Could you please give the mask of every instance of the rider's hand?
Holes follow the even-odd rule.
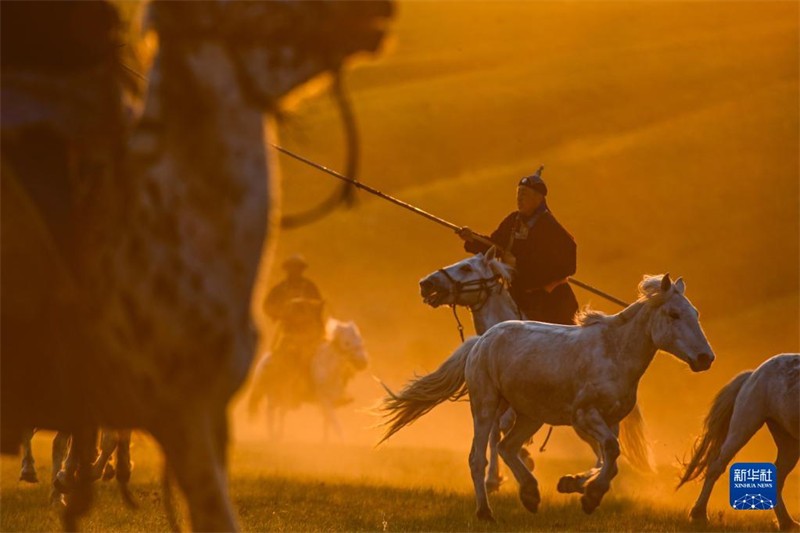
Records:
[[[472,230],[467,227],[462,227],[456,232],[461,239],[465,241],[469,242],[474,240],[474,236]]]

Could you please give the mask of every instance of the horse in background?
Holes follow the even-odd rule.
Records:
[[[703,432],[694,445],[691,458],[684,467],[678,487],[695,478],[704,477],[703,487],[690,513],[691,521],[698,523],[707,523],[707,506],[714,485],[736,454],[765,423],[777,447],[776,470],[777,501],[774,509],[781,531],[800,531],[800,524],[789,515],[783,499],[782,492],[787,476],[795,467],[800,456],[800,354],[781,354],[768,359],[755,370],[742,372],[721,389],[714,399],[705,420]]]
[[[288,411],[299,408],[304,403],[318,404],[323,420],[323,436],[327,440],[331,428],[339,439],[344,436],[334,410],[352,401],[346,395],[347,384],[357,372],[365,369],[369,363],[360,332],[354,323],[327,319],[324,338],[313,344],[303,343],[292,338],[291,332],[296,330],[299,335],[310,335],[303,330],[290,327],[285,329],[274,351],[265,353],[257,365],[253,376],[253,387],[249,400],[249,413],[254,416],[263,400],[267,400],[267,426],[271,440],[280,440],[283,436],[285,416]],[[292,349],[286,351],[286,344]]]

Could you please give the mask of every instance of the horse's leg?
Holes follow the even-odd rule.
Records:
[[[603,464],[603,455],[602,448],[598,442],[584,431],[575,427],[574,430],[579,437],[592,447],[597,459],[594,467],[584,472],[576,474],[563,476],[558,480],[557,491],[563,493],[583,493],[586,482],[598,474]]]
[[[104,471],[112,454],[116,448],[118,443],[116,432],[112,430],[101,430],[100,447],[100,453],[95,461],[91,466],[91,477],[93,481],[101,478],[102,476],[105,480]]]
[[[225,465],[227,429],[224,411],[215,415],[206,412],[184,413],[176,412],[170,419],[172,426],[157,436],[164,447],[167,462],[185,498],[189,512],[192,531],[238,531],[234,512],[230,504],[227,475]]]
[[[322,412],[323,418],[324,434],[325,442],[327,442],[327,437],[329,428],[332,428],[335,435],[339,442],[343,442],[343,433],[341,427],[335,414],[335,410],[333,406],[333,402],[325,402],[320,405]]]
[[[35,467],[35,461],[32,452],[31,442],[34,432],[32,429],[24,432],[21,444],[22,454],[20,477],[20,481],[24,481],[30,483],[38,483],[38,478]]]
[[[592,407],[578,408],[575,414],[574,425],[600,443],[602,450],[603,464],[597,475],[587,481],[584,487],[584,493],[581,498],[582,507],[585,513],[590,514],[597,508],[605,493],[609,490],[611,480],[615,477],[618,471],[616,461],[620,454],[620,447],[618,439],[612,430],[606,423],[596,408]]]
[[[96,450],[95,446],[97,433],[97,429],[82,429],[72,435],[72,444],[67,462],[71,462],[70,468],[76,473],[74,486],[66,496],[66,504],[62,516],[64,531],[77,531],[77,520],[88,511],[91,504],[92,495],[91,464]]]
[[[62,504],[61,490],[59,490],[60,485],[58,481],[58,476],[61,471],[70,442],[70,434],[59,431],[54,438],[52,446],[52,456],[51,487],[50,500],[51,504]]]
[[[537,481],[520,456],[522,446],[542,425],[541,421],[531,419],[521,414],[517,414],[515,424],[509,433],[503,438],[498,447],[501,456],[511,470],[519,485],[519,496],[526,509],[533,513],[537,512],[540,501],[540,495]]]
[[[485,478],[487,463],[486,452],[491,430],[497,416],[498,399],[496,391],[489,391],[483,392],[472,390],[470,397],[474,428],[474,435],[469,460],[471,475],[475,491],[477,506],[476,516],[481,520],[494,521],[491,509],[489,505],[485,483]]]
[[[131,435],[131,430],[118,430],[118,441],[116,455],[116,477],[125,503],[131,508],[137,508],[138,506],[128,486],[130,479],[133,466],[130,453]]]
[[[75,442],[75,435],[67,435],[68,440],[62,459],[62,463],[58,463],[60,468],[55,475],[54,486],[60,493],[65,494],[71,491],[76,483],[76,473],[78,465],[78,454]],[[54,470],[56,464],[54,461]]]
[[[507,433],[513,425],[515,417],[513,410],[509,408],[506,402],[500,402],[504,404],[498,410],[498,415],[493,423],[489,441],[489,462],[488,473],[486,481],[486,488],[489,493],[498,491],[504,480],[500,473],[499,463],[498,446],[502,433]]]
[[[287,409],[279,405],[276,409],[276,440],[282,443],[285,429],[285,421]]]
[[[782,495],[782,491],[787,477],[797,463],[800,453],[800,442],[783,429],[779,424],[772,421],[767,421],[768,427],[772,435],[778,449],[777,458],[775,462],[777,473],[776,483],[777,493],[777,501],[774,509],[778,520],[779,526],[782,531],[795,531],[800,530],[800,524],[791,517],[786,508]]]
[[[499,466],[498,444],[501,439],[499,418],[493,422],[489,438],[489,454],[488,473],[485,484],[486,490],[490,493],[498,491],[505,478],[500,475]]]
[[[276,440],[275,431],[275,410],[274,406],[272,402],[268,401],[266,409],[266,418],[268,438],[272,443]]]
[[[131,439],[131,430],[118,430],[118,441],[116,463],[116,474],[117,480],[121,483],[128,483],[130,479],[133,466],[130,453]]]
[[[722,445],[718,456],[710,462],[706,471],[703,487],[690,513],[691,521],[701,523],[707,522],[707,507],[710,496],[717,479],[723,474],[727,466],[736,454],[764,424],[764,420],[760,412],[754,413],[746,408],[735,408],[729,424],[729,431]]]

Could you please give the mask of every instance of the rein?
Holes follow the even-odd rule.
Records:
[[[503,285],[501,276],[497,275],[489,278],[481,278],[464,282],[459,281],[454,278],[444,269],[437,270],[446,277],[453,287],[453,299],[454,303],[450,305],[454,316],[461,341],[464,342],[464,328],[457,313],[457,302],[461,294],[477,292],[478,294],[479,303],[469,306],[473,312],[481,309],[486,303],[494,288],[498,286],[502,287]],[[518,306],[517,313],[521,315]]]

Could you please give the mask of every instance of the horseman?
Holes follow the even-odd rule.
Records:
[[[291,397],[291,403],[300,402],[313,395],[311,380],[311,360],[324,339],[325,333],[323,314],[324,303],[317,287],[311,280],[302,275],[308,264],[301,255],[296,254],[287,258],[282,265],[287,274],[284,280],[271,289],[264,303],[265,313],[279,325],[272,346],[273,357],[270,364],[277,365],[285,376],[282,385],[286,390],[286,394]]]
[[[283,320],[287,303],[291,300],[297,298],[309,300],[322,300],[319,289],[314,282],[302,275],[308,265],[303,256],[299,254],[295,254],[288,257],[283,263],[283,268],[286,272],[286,278],[271,289],[264,303],[265,312],[273,320],[279,322]],[[319,320],[321,324],[321,314]]]
[[[567,279],[576,272],[576,243],[568,231],[561,226],[550,211],[545,200],[547,188],[541,177],[541,167],[535,174],[522,178],[518,184],[516,197],[518,210],[507,216],[488,239],[504,251],[503,260],[516,268],[516,276],[510,288],[511,296],[529,320],[563,324],[573,324],[573,317],[578,308],[577,301]],[[457,232],[465,242],[465,250],[472,253],[484,253],[490,246],[475,239],[475,235],[467,226]]]

